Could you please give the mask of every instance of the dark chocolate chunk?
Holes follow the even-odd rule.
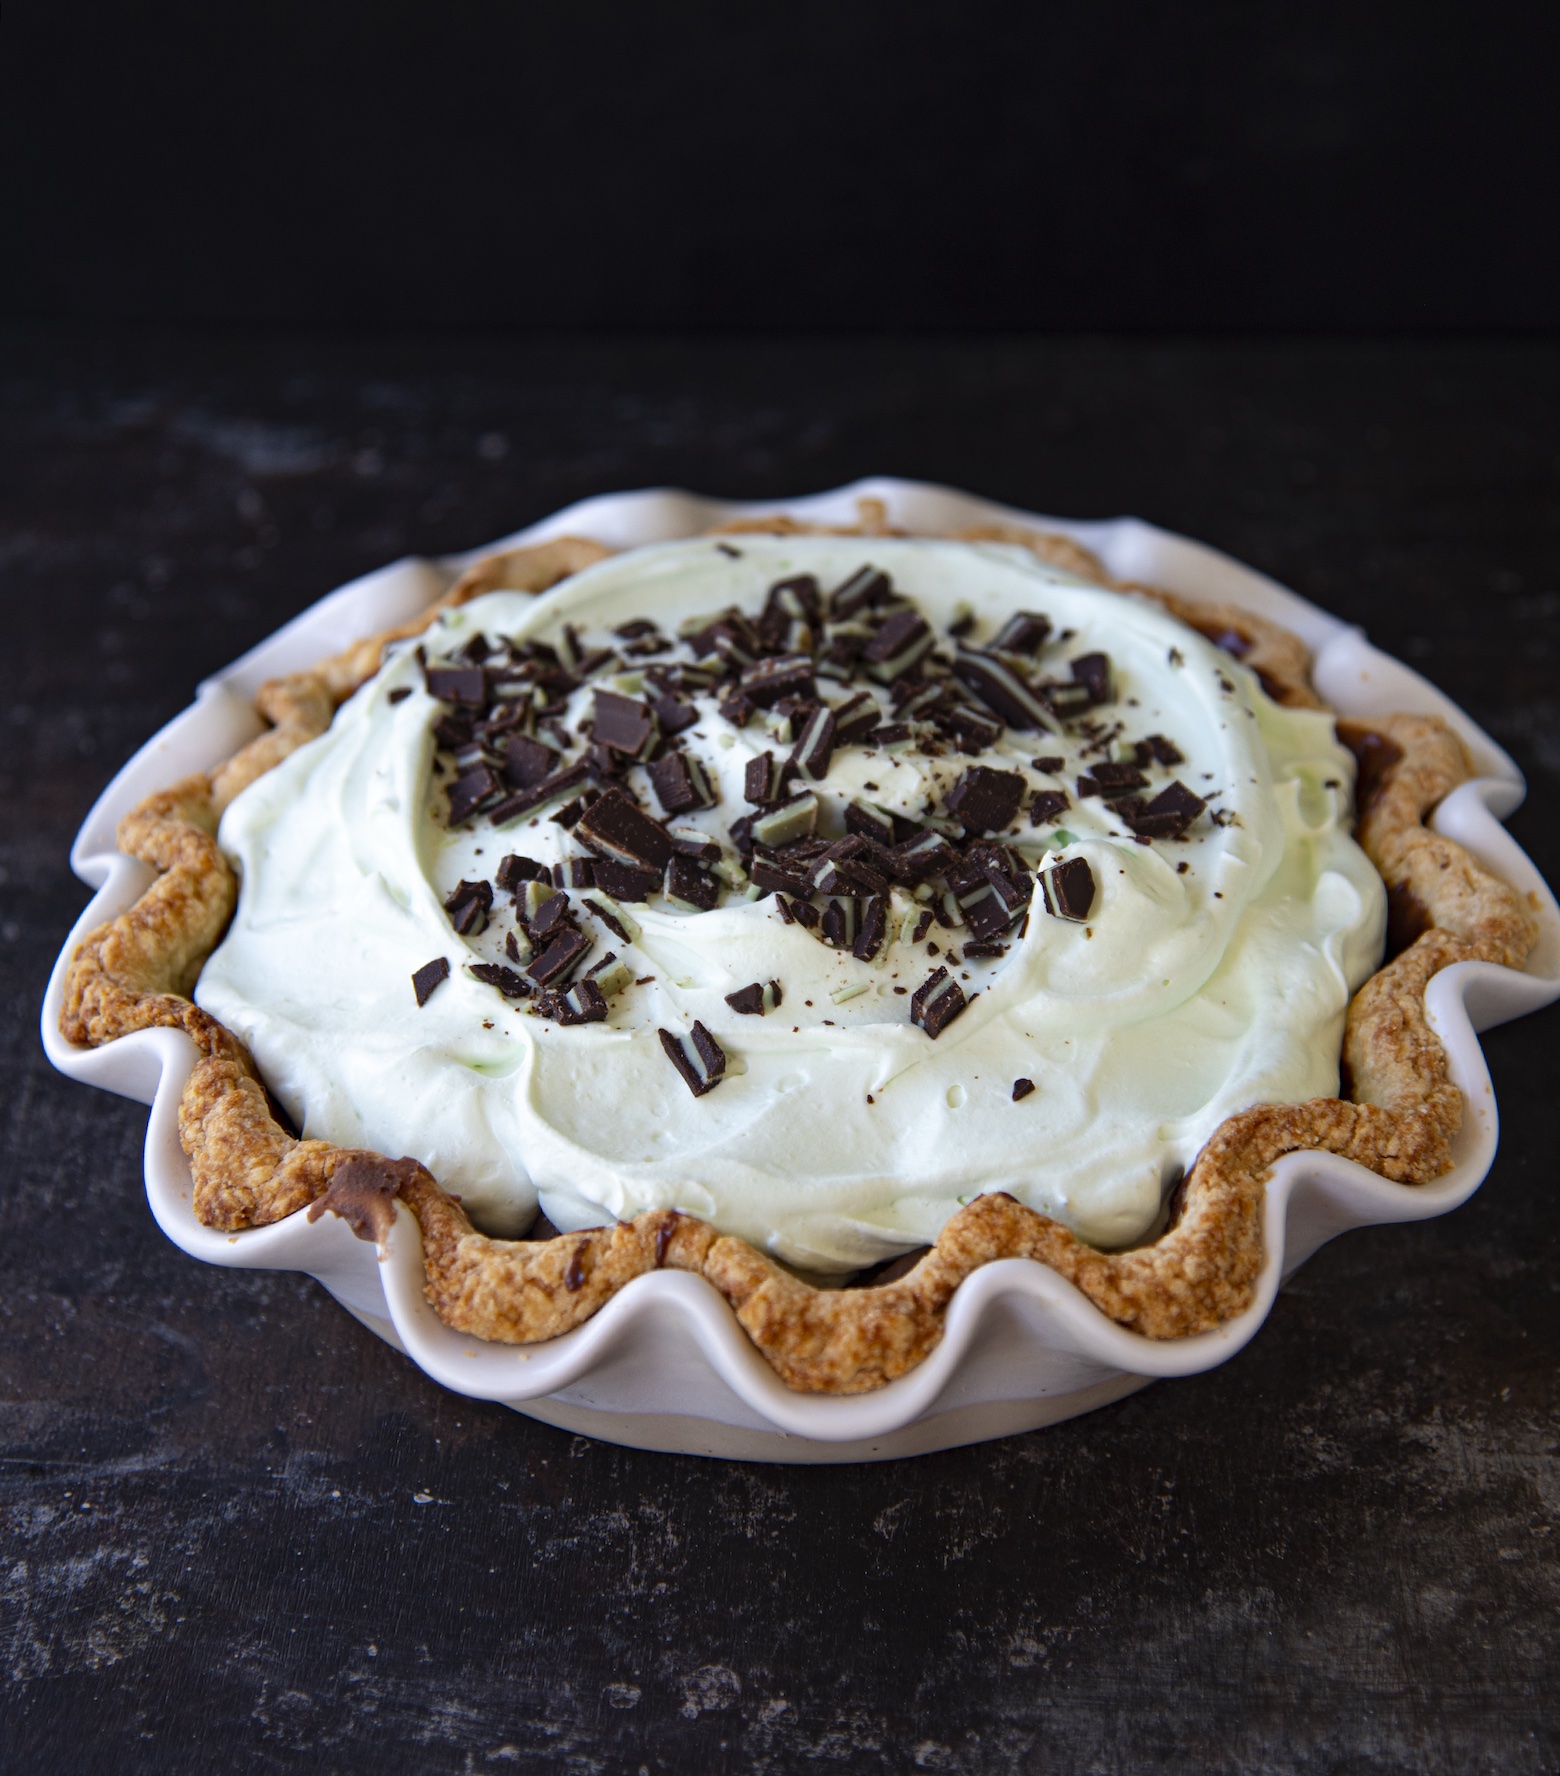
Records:
[[[1113,810],[1136,835],[1147,838],[1180,839],[1207,807],[1207,803],[1177,779],[1147,803],[1137,797],[1128,797],[1111,803]]]
[[[647,774],[663,811],[668,815],[711,807],[717,799],[702,765],[696,756],[674,749],[648,765]]]
[[[1049,728],[1052,720],[1038,692],[1016,668],[1008,662],[977,652],[961,652],[953,662],[953,673],[971,692],[1008,726],[1020,731]]]
[[[835,948],[852,949],[858,933],[858,902],[852,897],[832,897],[823,910],[820,927],[824,940]]]
[[[895,612],[881,625],[863,651],[861,658],[872,676],[885,683],[910,674],[931,650],[935,639],[929,626],[916,610],[904,609]]]
[[[664,828],[641,811],[621,789],[612,788],[587,810],[575,829],[577,837],[599,855],[628,866],[650,869],[660,875],[672,855],[671,841]]]
[[[608,1003],[598,984],[588,976],[575,982],[562,992],[555,995],[553,1001],[554,1015],[561,1024],[574,1025],[605,1020],[608,1014]]]
[[[749,869],[750,878],[753,884],[765,892],[782,893],[805,897],[813,891],[805,870],[792,867],[771,855],[755,853]]]
[[[1059,773],[1064,769],[1066,761],[1062,756],[1047,755],[1032,758],[1030,762],[1032,768],[1037,771],[1053,775]]]
[[[1076,718],[1093,706],[1089,691],[1084,684],[1074,681],[1048,681],[1035,686],[1035,693],[1057,720],[1066,721]]]
[[[780,799],[783,792],[780,785],[780,776],[773,753],[767,751],[749,760],[745,769],[744,782],[744,793],[746,801],[755,806],[764,807]]]
[[[719,843],[701,832],[691,830],[673,831],[669,835],[676,855],[693,859],[706,865],[712,865],[720,861],[722,853]]]
[[[504,799],[488,812],[494,826],[503,826],[536,811],[561,798],[584,781],[588,774],[585,762],[576,762],[551,774],[539,782]]]
[[[704,1095],[715,1088],[724,1078],[727,1058],[723,1050],[701,1022],[695,1021],[689,1039],[681,1039],[665,1029],[659,1029],[658,1034],[664,1051],[695,1097]]]
[[[743,670],[738,681],[738,692],[754,705],[766,707],[789,695],[811,698],[814,694],[814,668],[811,656],[804,654],[786,654],[758,660]]]
[[[932,829],[927,829],[904,841],[893,849],[893,860],[896,874],[901,882],[914,886],[951,867],[957,854],[946,838]]]
[[[573,830],[589,805],[587,798],[582,796],[574,798],[550,817],[552,822],[567,830]]]
[[[533,941],[543,939],[555,930],[571,922],[573,918],[572,905],[566,893],[554,893],[543,901],[529,921],[528,928]]]
[[[1076,856],[1044,870],[1039,875],[1047,914],[1079,922],[1088,918],[1095,900],[1096,885],[1093,873],[1086,859]]]
[[[699,720],[699,711],[692,705],[684,702],[669,693],[656,698],[651,706],[663,732],[668,735],[677,735],[693,725]]]
[[[457,776],[448,786],[448,823],[452,826],[459,825],[483,807],[500,797],[503,787],[496,773],[485,763],[477,763]]]
[[[387,695],[387,702],[392,705],[398,704],[411,694],[411,687],[405,686],[400,686],[389,691]]]
[[[830,709],[821,705],[808,719],[800,734],[792,753],[791,761],[810,782],[821,782],[827,775],[835,743],[835,717]]]
[[[892,594],[892,585],[887,575],[875,567],[865,565],[854,573],[830,595],[828,603],[830,615],[836,619],[844,619],[868,607],[881,603]]]
[[[1071,805],[1067,792],[1060,790],[1036,790],[1030,803],[1030,820],[1032,825],[1037,826],[1053,821]]]
[[[787,921],[799,924],[810,930],[817,930],[821,922],[820,910],[807,900],[797,899],[787,902],[782,897],[776,896],[777,905]]]
[[[478,664],[457,667],[425,667],[425,681],[429,694],[442,701],[479,709],[485,707],[488,700],[487,676]]]
[[[1033,656],[1051,633],[1052,626],[1048,617],[1040,613],[1018,612],[1008,619],[990,645],[994,651],[1015,653]]]
[[[439,957],[420,967],[411,977],[419,1009],[425,1006],[432,993],[449,977],[451,970],[447,959]]]
[[[972,766],[964,772],[947,796],[947,808],[969,831],[997,831],[1009,824],[1016,815],[1026,787],[1021,772],[1002,771],[983,766]]]
[[[871,961],[876,957],[883,944],[887,923],[887,898],[882,895],[872,895],[862,902],[857,935],[852,947],[854,956],[863,961]]]
[[[860,834],[875,840],[884,847],[891,848],[894,844],[894,827],[892,817],[882,810],[852,801],[847,804],[844,817],[847,832]]]
[[[1106,796],[1146,786],[1148,779],[1135,764],[1102,761],[1091,767],[1090,773],[1077,779],[1077,792],[1080,798]]]
[[[588,888],[595,885],[594,864],[592,859],[575,857],[568,859],[554,866],[552,873],[553,885],[558,888]]]
[[[1171,767],[1185,762],[1184,756],[1175,744],[1164,735],[1154,734],[1136,743],[1137,763],[1144,764],[1153,762],[1166,767]]]
[[[938,966],[911,997],[910,1020],[934,1040],[966,1007],[967,1001],[961,988],[946,967]]]
[[[933,922],[934,915],[928,908],[920,913],[910,940],[912,944],[918,944],[924,940]]]
[[[1006,954],[1008,946],[1002,942],[990,940],[975,940],[966,942],[964,946],[964,956],[995,958]]]
[[[462,880],[443,904],[456,932],[463,936],[479,935],[485,927],[493,901],[493,885],[487,881],[470,881]]]
[[[939,712],[936,718],[940,730],[952,738],[960,751],[974,753],[990,750],[1001,737],[1003,725],[996,717],[983,715],[968,707],[960,706]]]
[[[554,751],[535,739],[524,735],[512,735],[503,745],[503,773],[506,780],[513,788],[523,790],[531,788],[543,781],[554,768],[557,756]]]
[[[613,627],[612,634],[620,640],[631,641],[657,633],[655,622],[647,619],[634,619]]]
[[[868,692],[862,691],[851,696],[834,709],[835,731],[835,745],[842,746],[864,742],[881,723],[881,710],[875,698]]]
[[[1071,662],[1071,672],[1074,680],[1085,688],[1091,703],[1098,705],[1110,702],[1114,696],[1110,660],[1106,654],[1097,652],[1081,656]]]
[[[493,963],[481,963],[468,966],[468,972],[475,978],[494,987],[507,998],[518,999],[529,996],[532,988],[516,970]]]
[[[560,986],[570,976],[593,946],[593,940],[573,926],[567,926],[527,965],[526,972],[538,986],[549,988]]]
[[[523,855],[509,854],[502,858],[495,875],[497,886],[503,891],[513,893],[521,889],[526,881],[540,879],[547,875],[547,867]]]
[[[718,706],[720,715],[731,725],[739,729],[745,727],[752,717],[757,707],[749,696],[734,691],[722,699]]]
[[[432,730],[437,746],[448,751],[454,751],[471,741],[473,730],[472,717],[466,712],[453,710],[440,717],[434,724]]]
[[[645,901],[663,885],[661,872],[619,863],[609,858],[597,858],[594,867],[597,887],[617,900],[636,903]]]
[[[672,858],[667,870],[665,886],[667,895],[698,910],[711,910],[719,903],[720,883],[693,859],[678,855]]]
[[[777,1008],[782,1002],[783,996],[779,980],[772,980],[766,985],[757,981],[725,997],[727,1005],[741,1015],[763,1015],[769,1010]]]
[[[1035,1091],[1035,1086],[1032,1080],[1025,1078],[1019,1078],[1014,1080],[1012,1088],[1012,1102],[1020,1101]]]
[[[581,903],[625,944],[632,942],[627,928],[608,909],[599,902],[587,897]]]
[[[592,739],[632,759],[642,759],[658,733],[656,718],[649,705],[641,701],[604,690],[594,691]]]
[[[816,578],[808,573],[780,581],[771,586],[766,601],[766,610],[777,609],[789,620],[802,620],[812,623],[818,621],[822,610],[820,591]]]

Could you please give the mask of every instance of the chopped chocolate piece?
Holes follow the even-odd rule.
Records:
[[[526,971],[536,985],[546,988],[560,986],[570,976],[593,946],[593,940],[574,926],[565,926],[556,938],[527,965]]]
[[[756,706],[750,698],[739,692],[733,692],[721,700],[718,706],[720,715],[734,727],[740,729],[746,726],[755,712]]]
[[[452,826],[459,825],[480,809],[501,795],[503,787],[495,772],[486,763],[478,763],[461,773],[448,785],[448,823]]]
[[[974,613],[966,608],[961,615],[957,616],[947,625],[948,633],[956,639],[962,639],[972,633],[976,625],[976,619]]]
[[[607,858],[598,858],[595,863],[596,886],[616,900],[637,903],[644,902],[663,885],[661,872],[623,864]]]
[[[963,991],[946,967],[938,966],[911,997],[910,1021],[934,1039],[965,1009],[967,1002]]]
[[[1048,617],[1040,613],[1018,612],[1008,619],[991,644],[992,650],[1033,656],[1051,633],[1052,626]]]
[[[1040,875],[1045,910],[1048,914],[1078,922],[1087,919],[1094,904],[1096,885],[1093,873],[1086,859],[1078,857],[1066,860],[1042,871]]]
[[[648,703],[600,689],[594,692],[592,735],[593,740],[633,759],[643,758],[656,737],[658,723]]]
[[[696,830],[674,831],[669,834],[675,854],[687,858],[691,858],[706,865],[713,865],[720,861],[722,853],[719,843],[705,834]]]
[[[1021,772],[1002,771],[983,766],[972,766],[963,773],[946,798],[947,809],[970,831],[996,831],[1010,824],[1016,815],[1026,787]]]
[[[513,930],[505,936],[505,951],[512,961],[523,966],[534,952],[529,940],[518,935]]]
[[[815,783],[823,780],[827,775],[835,744],[836,723],[832,711],[821,705],[808,719],[792,752],[791,762],[796,765],[804,777]]]
[[[933,922],[933,913],[929,910],[922,910],[918,917],[910,939],[911,944],[917,944],[923,941]]]
[[[803,793],[757,816],[746,817],[748,833],[754,843],[776,848],[814,831],[818,813],[818,799],[811,793]],[[731,827],[732,841],[740,846],[737,832],[738,822]]]
[[[1030,803],[1030,823],[1037,826],[1053,821],[1071,805],[1067,792],[1060,790],[1036,790]]]
[[[1036,686],[1034,691],[1057,720],[1066,721],[1075,718],[1093,706],[1089,691],[1084,684],[1074,681],[1047,681]]]
[[[864,742],[879,725],[881,720],[881,708],[871,693],[863,691],[850,696],[834,710],[836,747]]]
[[[1006,724],[1018,731],[1051,728],[1055,723],[1037,691],[1012,664],[983,653],[962,651],[952,663],[955,676]]]
[[[752,856],[754,847],[752,828],[756,815],[745,815],[731,822],[728,827],[728,836],[732,844],[745,860]]]
[[[862,903],[858,932],[852,948],[855,958],[865,961],[872,961],[881,949],[886,932],[887,922],[887,896],[873,894]]]
[[[866,565],[859,569],[831,594],[828,601],[829,614],[836,619],[846,618],[863,609],[881,603],[892,594],[892,584],[887,575],[875,567]]]
[[[1110,803],[1112,809],[1137,836],[1146,838],[1180,839],[1207,807],[1207,803],[1177,779],[1146,804],[1140,797],[1129,797]]]
[[[488,812],[494,826],[507,825],[561,798],[584,781],[588,773],[584,762],[576,762],[553,773],[539,782],[504,799]]]
[[[459,667],[424,667],[426,687],[430,695],[442,701],[479,709],[484,708],[488,700],[487,677],[479,664]]]
[[[983,715],[968,707],[960,706],[939,712],[936,719],[939,727],[953,739],[959,750],[969,753],[986,751],[996,744],[1002,735],[1003,724],[993,716]]]
[[[493,901],[493,885],[487,881],[461,881],[443,905],[456,932],[462,936],[479,935],[485,927]]]
[[[892,684],[889,694],[892,710],[896,719],[909,720],[924,717],[937,708],[946,700],[947,692],[945,685],[940,682],[901,677]]]
[[[744,798],[752,805],[763,807],[780,798],[780,776],[773,754],[767,751],[749,760],[745,769],[744,782]]]
[[[819,909],[808,901],[799,899],[786,902],[777,895],[777,902],[788,921],[798,923],[810,930],[816,930],[821,922],[821,914]]]
[[[913,886],[947,869],[954,863],[956,854],[946,838],[934,830],[928,829],[894,847],[893,858],[896,873],[901,882]]]
[[[863,835],[876,841],[887,849],[894,845],[894,825],[892,817],[883,810],[872,805],[853,801],[847,804],[844,817],[847,832]]]
[[[764,892],[791,894],[806,898],[812,891],[812,885],[804,870],[792,867],[769,855],[754,853],[749,872],[752,883]]]
[[[554,1014],[558,1022],[568,1025],[580,1024],[605,1020],[608,1014],[608,1002],[598,983],[587,976],[575,982],[564,991],[556,995],[553,1000]]]
[[[786,654],[758,660],[743,670],[738,683],[738,692],[754,705],[769,707],[785,696],[792,695],[810,698],[814,695],[814,666],[809,654]]]
[[[777,609],[789,620],[793,619],[816,622],[821,615],[822,605],[819,586],[815,576],[804,574],[780,581],[771,586],[766,601],[766,610]]]
[[[392,705],[398,704],[411,694],[411,686],[400,686],[389,691],[387,695],[387,702]]]
[[[459,710],[442,715],[434,724],[432,732],[438,746],[449,751],[456,750],[470,741],[473,730],[472,716]]]
[[[659,876],[672,855],[671,841],[663,826],[642,812],[620,788],[612,788],[587,810],[575,829],[577,837],[600,856],[625,865],[653,870]]]
[[[663,732],[668,735],[675,735],[684,731],[699,721],[699,712],[695,707],[670,694],[664,694],[654,700],[651,706]]]
[[[589,805],[587,798],[582,796],[573,799],[551,816],[551,821],[567,830],[573,830]]]
[[[493,650],[486,636],[479,632],[471,637],[459,651],[456,657],[470,663],[479,665],[488,659]]]
[[[621,940],[626,944],[632,942],[631,934],[614,913],[595,899],[585,898],[582,903],[586,908]]]
[[[1077,779],[1077,793],[1080,798],[1105,796],[1147,786],[1148,779],[1136,765],[1102,760],[1091,767],[1091,772]]]
[[[670,815],[713,806],[717,798],[702,764],[695,756],[675,749],[649,765],[646,770],[664,813]]]
[[[1008,906],[995,884],[982,878],[958,896],[958,904],[966,924],[977,940],[989,940],[1006,932],[1017,914]]]
[[[1050,774],[1059,774],[1064,768],[1067,761],[1063,757],[1051,755],[1033,757],[1030,762],[1032,768],[1039,772]]]
[[[555,893],[541,901],[528,921],[529,934],[534,941],[545,938],[556,929],[571,922],[573,917],[572,904],[565,893]]]
[[[449,977],[451,970],[447,959],[439,957],[422,966],[411,977],[418,1007],[425,1006],[432,993]]]
[[[497,886],[505,892],[518,892],[526,881],[539,879],[547,873],[545,866],[528,857],[515,854],[509,854],[502,858],[495,875]]]
[[[715,1088],[724,1078],[727,1060],[726,1054],[701,1022],[695,1021],[689,1039],[681,1039],[665,1029],[659,1029],[658,1034],[664,1051],[695,1097],[704,1095]]]
[[[505,743],[503,749],[503,773],[507,782],[515,789],[529,789],[542,782],[553,769],[557,756],[554,751],[535,739],[524,735],[513,735]]]
[[[1008,946],[1004,943],[991,940],[967,941],[964,946],[964,956],[968,958],[973,956],[995,958],[1006,954]]]
[[[1017,1102],[1032,1094],[1036,1089],[1033,1081],[1027,1078],[1019,1078],[1014,1080],[1012,1088],[1012,1101]]]
[[[886,684],[909,674],[930,654],[935,639],[929,626],[916,610],[907,608],[893,613],[881,626],[864,649],[861,657],[871,676]]]
[[[741,1015],[764,1015],[767,1011],[777,1008],[782,1002],[782,990],[778,980],[772,980],[766,985],[756,981],[745,987],[725,996],[727,1005]]]
[[[809,870],[809,878],[815,890],[822,893],[856,895],[885,893],[888,887],[888,871],[894,867],[894,860],[887,850],[865,835],[853,833],[828,845],[818,853]]]
[[[858,904],[855,898],[833,896],[823,910],[820,928],[825,941],[835,948],[848,949],[853,948],[858,932]]]
[[[907,742],[913,738],[914,730],[910,724],[897,723],[890,725],[881,726],[869,737],[873,746],[887,750]]]
[[[646,619],[634,619],[614,627],[612,632],[615,637],[627,641],[635,640],[656,632],[656,626],[653,621]]]
[[[587,858],[571,858],[554,866],[552,873],[554,886],[558,888],[587,888],[595,886],[594,861]]]
[[[719,903],[720,885],[716,879],[692,859],[679,855],[672,858],[667,869],[665,886],[668,897],[696,911],[711,910]]]
[[[1184,756],[1172,741],[1160,734],[1153,734],[1136,743],[1136,755],[1138,764],[1153,762],[1166,767],[1174,766],[1185,762]]]
[[[478,963],[469,966],[468,973],[483,983],[491,985],[507,998],[520,999],[530,995],[531,987],[516,970],[493,963]]]
[[[1074,680],[1085,688],[1091,703],[1098,705],[1112,701],[1114,694],[1112,683],[1111,663],[1107,654],[1095,652],[1081,656],[1071,662],[1071,672]]]

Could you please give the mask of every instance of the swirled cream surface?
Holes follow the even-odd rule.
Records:
[[[814,1273],[853,1270],[927,1241],[974,1194],[1001,1189],[1106,1247],[1150,1234],[1169,1188],[1223,1118],[1250,1105],[1334,1094],[1346,1001],[1379,960],[1385,920],[1381,880],[1349,835],[1353,766],[1326,714],[1278,707],[1232,659],[1153,606],[1096,588],[1007,547],[916,540],[746,537],[655,545],[608,559],[540,598],[498,592],[450,613],[342,706],[330,730],[248,788],[225,813],[219,840],[240,874],[238,913],[196,987],[197,1001],[248,1043],[275,1094],[307,1135],[420,1159],[490,1233],[522,1232],[538,1206],[563,1230],[675,1206]],[[451,828],[433,729],[446,707],[427,692],[422,660],[453,659],[476,635],[599,649],[640,618],[675,633],[730,606],[754,616],[777,580],[811,574],[827,593],[870,563],[937,631],[940,661],[989,644],[1016,611],[1043,613],[1051,625],[1034,677],[1094,650],[1110,658],[1113,700],[1088,718],[1002,734],[980,752],[867,741],[836,749],[816,793],[818,832],[838,836],[849,801],[958,834],[945,797],[972,764],[1023,775],[1023,808],[995,837],[1028,864],[1031,904],[994,955],[963,955],[968,930],[924,920],[930,890],[893,886],[885,942],[872,961],[831,946],[746,883],[728,832],[743,814],[746,765],[763,752],[787,756],[773,711],[738,726],[718,712],[716,691],[686,696],[699,717],[676,740],[703,767],[716,803],[667,822],[719,838],[730,865],[718,906],[697,912],[657,895],[625,909],[628,943],[573,893],[590,967],[614,951],[630,971],[602,1022],[563,1024],[471,975],[472,964],[513,964],[516,911],[501,891],[481,933],[458,937],[444,903],[461,881],[491,880],[510,852],[546,865],[588,855],[552,805],[499,829],[482,816]],[[1142,843],[1104,797],[1078,794],[1078,778],[1147,735],[1168,737],[1180,761],[1150,770],[1149,796],[1174,777],[1209,805],[1182,838]],[[697,1019],[729,1057],[719,1087],[695,1097],[658,1034],[687,1035]],[[935,1039],[909,1020],[911,997],[937,966],[948,966],[970,1003]],[[1054,916],[1035,870],[1086,859],[1096,889],[1085,920]],[[738,1015],[726,995],[775,980],[784,996],[766,1015]],[[835,706],[868,687],[892,720],[887,685],[817,680],[817,699]],[[565,738],[591,707],[586,684],[552,717]],[[441,958],[450,973],[419,1005],[412,974]],[[1027,811],[1035,793],[1062,791],[1066,810],[1035,824]],[[644,663],[625,659],[605,685],[633,695]],[[620,779],[655,814],[642,765]]]

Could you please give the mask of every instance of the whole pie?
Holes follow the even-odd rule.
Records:
[[[448,1324],[476,1338],[527,1344],[569,1331],[636,1276],[667,1266],[706,1276],[786,1384],[856,1394],[903,1375],[937,1345],[951,1295],[977,1265],[1012,1256],[1048,1263],[1117,1323],[1157,1340],[1204,1332],[1246,1308],[1262,1265],[1263,1179],[1284,1152],[1325,1149],[1409,1187],[1445,1173],[1463,1106],[1423,1007],[1426,981],[1457,959],[1522,966],[1535,932],[1524,900],[1424,820],[1473,769],[1459,738],[1435,717],[1397,715],[1346,728],[1320,704],[1299,639],[1252,614],[1118,583],[1066,538],[994,526],[948,538],[902,537],[865,501],[858,526],[825,533],[781,519],[619,554],[574,538],[486,557],[418,621],[260,691],[268,731],[226,764],[150,798],[121,823],[120,846],[162,872],[140,902],[78,947],[60,1025],[70,1041],[94,1045],[154,1024],[184,1028],[202,1051],[179,1108],[199,1219],[226,1230],[332,1211],[382,1241],[402,1202],[421,1226],[429,1303]]]

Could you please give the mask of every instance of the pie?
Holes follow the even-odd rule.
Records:
[[[859,1394],[905,1374],[937,1345],[953,1292],[982,1263],[1021,1256],[1050,1265],[1115,1322],[1155,1340],[1206,1332],[1247,1307],[1262,1265],[1263,1180],[1284,1152],[1328,1150],[1409,1188],[1445,1173],[1464,1106],[1423,1008],[1426,982],[1458,959],[1521,966],[1536,937],[1530,907],[1425,819],[1473,767],[1458,737],[1438,718],[1402,714],[1336,726],[1313,689],[1299,639],[1254,614],[1119,583],[1069,538],[1001,526],[909,539],[864,500],[858,525],[827,532],[778,518],[618,556],[582,537],[487,556],[420,619],[260,691],[268,731],[226,763],[150,797],[120,824],[120,847],[161,872],[134,907],[82,941],[70,966],[61,1032],[90,1047],[151,1025],[184,1028],[201,1052],[179,1106],[197,1217],[224,1231],[332,1212],[381,1242],[403,1203],[420,1224],[429,1303],[471,1337],[525,1345],[570,1331],[637,1275],[668,1267],[704,1275],[784,1382],[801,1391]]]

